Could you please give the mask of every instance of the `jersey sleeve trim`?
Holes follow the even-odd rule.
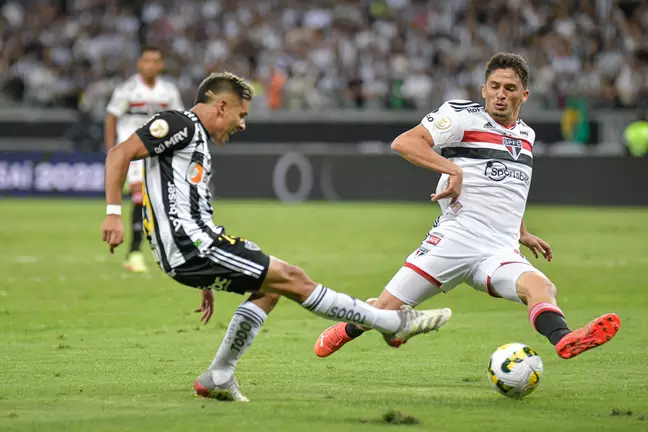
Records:
[[[421,124],[431,135],[435,146],[440,146],[452,143],[460,142],[463,136],[466,121],[464,115],[458,107],[451,104],[452,100],[440,106],[438,109],[428,114],[422,119]],[[470,107],[473,102],[467,101],[465,106]]]

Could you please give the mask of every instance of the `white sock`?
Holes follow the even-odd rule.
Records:
[[[222,384],[229,380],[239,359],[254,340],[260,328],[263,324],[267,316],[266,312],[252,302],[246,301],[238,307],[233,316],[228,327],[226,335],[221,344],[209,368],[212,373],[215,385]]]
[[[375,329],[381,332],[390,334],[395,333],[401,328],[402,320],[400,314],[396,311],[377,309],[360,300],[351,297],[346,294],[336,292],[319,284],[302,306],[306,309],[322,317],[332,320],[341,321]]]

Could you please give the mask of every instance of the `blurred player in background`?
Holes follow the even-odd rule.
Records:
[[[137,64],[138,74],[134,75],[115,89],[107,108],[107,115],[105,121],[105,142],[107,151],[124,141],[140,126],[155,113],[169,109],[182,110],[183,106],[179,91],[175,85],[160,78],[164,69],[164,65],[161,51],[154,47],[143,47]],[[127,184],[132,203],[132,239],[124,266],[127,270],[138,273],[146,272],[147,268],[140,250],[142,238],[142,198],[143,160],[137,160],[130,164],[127,176]]]
[[[251,86],[238,76],[229,73],[211,74],[198,88],[195,106],[189,111],[167,110],[155,115],[142,125],[125,141],[109,151],[106,160],[106,187],[107,215],[102,228],[103,240],[109,244],[111,253],[123,240],[123,226],[121,220],[121,190],[131,161],[145,159],[144,184],[144,228],[156,261],[165,273],[183,285],[202,289],[203,302],[197,312],[204,312],[201,319],[207,322],[213,313],[213,290],[242,294],[251,293],[250,297],[238,307],[230,323],[225,337],[210,366],[196,380],[193,387],[198,395],[230,400],[248,401],[240,392],[233,374],[238,360],[254,340],[266,318],[283,294],[309,311],[324,318],[347,321],[379,330],[388,339],[406,340],[415,335],[438,329],[450,319],[451,311],[447,309],[416,311],[406,306],[397,311],[376,309],[359,300],[316,283],[302,270],[264,253],[254,242],[227,234],[225,227],[214,222],[209,186],[211,175],[211,157],[208,144],[212,139],[222,145],[235,133],[245,129],[245,119],[253,92]]]
[[[523,219],[532,173],[535,132],[518,117],[521,106],[528,98],[527,86],[529,73],[526,61],[517,54],[499,53],[492,57],[486,66],[482,95],[485,100],[485,108],[475,102],[464,100],[449,100],[422,119],[420,124],[396,138],[391,147],[413,164],[442,174],[432,200],[439,202],[442,213],[419,247],[413,252],[373,304],[378,308],[397,309],[405,304],[413,307],[440,293],[446,293],[463,282],[494,297],[504,298],[527,306],[531,325],[554,345],[558,356],[568,359],[607,342],[616,334],[620,325],[619,317],[612,313],[601,316],[582,328],[572,331],[568,327],[562,311],[557,305],[557,290],[551,281],[524,258],[518,250],[521,242],[537,257],[540,252],[548,262],[552,259],[552,248],[543,240],[527,231]],[[313,348],[319,357],[327,357],[364,332],[360,326],[341,323],[324,330]],[[399,347],[398,341],[392,340],[392,346]]]

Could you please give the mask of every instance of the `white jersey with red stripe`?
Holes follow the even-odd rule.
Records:
[[[464,172],[463,189],[456,203],[451,205],[449,199],[439,200],[442,214],[435,223],[435,227],[442,227],[466,235],[461,237],[466,246],[489,252],[496,250],[514,250],[518,248],[520,226],[525,209],[531,180],[533,160],[532,149],[536,133],[520,119],[509,128],[499,124],[477,103],[465,100],[452,100],[444,103],[441,107],[427,115],[421,123],[432,136],[435,150],[461,167]],[[437,194],[446,188],[449,176],[444,174],[440,178],[437,188]]]
[[[107,107],[107,112],[117,117],[117,144],[125,140],[152,116],[160,111],[169,110],[184,110],[178,88],[172,83],[160,78],[156,78],[154,86],[150,87],[144,82],[140,75],[136,74],[117,87],[114,91]]]

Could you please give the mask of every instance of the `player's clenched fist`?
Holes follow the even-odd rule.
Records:
[[[104,221],[102,225],[102,240],[108,243],[110,252],[113,253],[114,249],[122,243],[124,239],[124,228],[120,216],[116,215],[108,215]]]

